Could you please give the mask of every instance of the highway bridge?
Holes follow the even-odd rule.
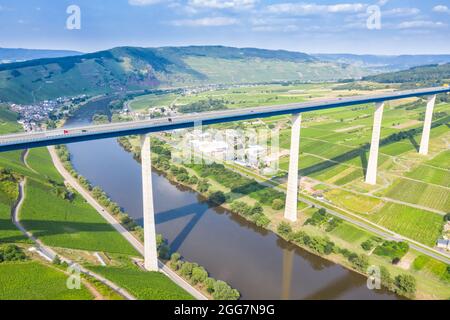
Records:
[[[186,128],[202,125],[207,125],[289,114],[293,116],[290,157],[285,213],[285,218],[291,221],[297,221],[299,152],[300,144],[301,114],[306,112],[371,103],[375,103],[373,130],[366,179],[366,183],[376,185],[378,153],[384,104],[387,101],[416,97],[427,97],[428,101],[426,106],[424,124],[419,153],[424,155],[428,154],[428,148],[433,112],[437,94],[450,93],[450,87],[435,87],[426,89],[409,90],[329,99],[300,103],[200,113],[197,113],[169,118],[117,123],[102,125],[95,125],[66,129],[61,129],[5,135],[0,136],[0,152],[78,142],[132,135],[141,135],[141,151],[143,187],[144,249],[145,267],[149,270],[158,270],[155,224],[154,220],[153,191],[151,175],[150,133]]]

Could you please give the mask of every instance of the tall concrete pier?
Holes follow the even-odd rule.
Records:
[[[427,107],[426,108],[424,124],[419,153],[423,155],[427,155],[428,154],[429,144],[430,133],[434,108],[436,99],[436,95],[433,95],[428,97]]]
[[[380,139],[382,118],[384,109],[384,102],[376,103],[375,109],[373,129],[369,158],[366,175],[366,183],[373,185],[375,185],[377,180],[377,171],[378,161],[379,143]]]
[[[288,220],[295,222],[297,219],[298,190],[298,182],[299,158],[300,136],[301,124],[302,118],[301,114],[294,114],[292,117],[291,144],[290,149],[290,157],[288,177],[285,211],[284,217]]]
[[[142,176],[143,198],[143,212],[144,246],[144,262],[145,268],[149,271],[158,271],[158,261],[156,241],[156,235],[154,210],[152,178],[151,149],[151,143],[150,134],[141,135],[141,154]]]

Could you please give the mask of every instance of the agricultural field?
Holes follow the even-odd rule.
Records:
[[[94,299],[92,295],[83,284],[79,290],[69,290],[66,285],[67,275],[52,266],[48,266],[36,261],[28,261],[26,262],[9,262],[0,264],[0,300],[89,300]]]
[[[384,205],[380,211],[373,215],[369,216],[370,220],[395,232],[432,247],[434,246],[442,231],[444,222],[443,217],[437,214],[403,205],[389,203]]]
[[[56,247],[61,247],[94,251],[101,251],[136,255],[136,252],[127,241],[108,224],[82,197],[77,194],[70,200],[64,199],[56,194],[50,185],[42,182],[34,181],[29,181],[26,187],[26,197],[21,212],[21,220],[25,228],[30,231],[38,238],[42,240],[45,244]]]
[[[98,273],[122,287],[138,298],[144,300],[191,300],[194,298],[175,284],[164,275],[160,273],[152,272],[147,272],[140,270],[133,266],[111,267],[91,266],[93,267],[89,267],[92,271]]]
[[[383,192],[383,194],[390,198],[403,201],[409,203],[421,205],[433,209],[444,211],[450,208],[450,193],[448,189],[422,182],[413,181],[400,178],[395,181],[388,189]]]
[[[231,109],[291,103],[296,103],[318,98],[325,97],[345,95],[352,95],[355,91],[332,91],[330,85],[316,84],[302,84],[289,86],[277,85],[258,85],[247,87],[240,87],[195,93],[187,95],[177,96],[172,93],[164,94],[150,94],[137,97],[129,103],[132,110],[139,112],[144,111],[150,107],[163,106],[168,107],[174,102],[178,106],[209,99],[223,100],[226,107]]]
[[[449,188],[450,184],[450,170],[442,169],[425,165],[421,165],[412,171],[407,173],[406,176],[413,179],[420,180],[426,183],[436,184],[440,186]]]

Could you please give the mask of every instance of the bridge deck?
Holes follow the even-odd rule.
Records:
[[[118,123],[71,128],[65,133],[63,129],[50,130],[46,131],[23,133],[0,136],[0,152],[53,145],[70,143],[139,134],[143,134],[192,127],[200,123],[206,125],[244,120],[256,118],[264,118],[273,116],[305,112],[371,103],[437,94],[450,92],[450,87],[437,87],[431,88],[367,95],[356,96],[282,105],[250,108],[200,113],[180,116],[169,118]]]

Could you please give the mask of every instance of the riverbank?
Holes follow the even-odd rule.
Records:
[[[341,241],[335,237],[334,233],[326,232],[321,227],[315,228],[309,225],[305,226],[297,224],[289,226],[292,230],[284,234],[279,230],[281,218],[276,218],[275,214],[270,214],[271,221],[268,225],[259,225],[275,233],[291,243],[308,251],[347,268],[367,277],[367,267],[372,264],[381,267],[384,279],[384,286],[399,294],[414,298],[414,292],[405,292],[403,288],[399,287],[402,280],[406,278],[414,284],[417,277],[418,281],[416,299],[444,299],[448,297],[448,287],[443,283],[428,279],[425,275],[414,272],[414,278],[412,278],[411,273],[393,264],[385,258],[374,255],[372,251],[367,253],[358,246],[360,250],[355,250],[355,245],[347,245],[345,241]],[[207,199],[218,190],[206,190],[198,184],[192,183],[191,177],[196,173],[189,166],[185,167],[186,171],[179,175],[180,170],[173,168],[174,164],[170,163],[164,167],[155,155],[156,151],[161,151],[160,145],[152,150],[154,155],[154,166],[169,180],[195,191]],[[255,223],[251,216],[240,212],[229,203],[224,201],[220,206],[242,217],[251,223]],[[138,143],[123,143],[125,139],[121,139],[122,144],[126,151],[134,153],[135,157],[139,156]],[[306,214],[302,211],[302,216],[311,217],[318,209],[310,208]],[[345,224],[348,233],[358,229],[354,226]],[[193,181],[199,181],[206,176],[197,176]],[[177,167],[183,166],[176,162]],[[302,224],[308,219],[304,218]],[[225,190],[222,185],[221,191]],[[374,237],[369,234],[369,238]]]

